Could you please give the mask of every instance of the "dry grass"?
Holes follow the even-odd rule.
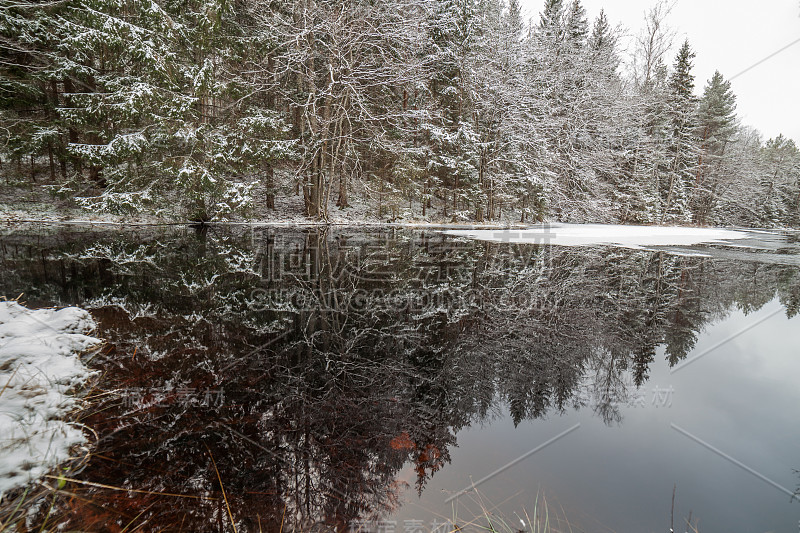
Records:
[[[530,506],[523,506],[520,512],[513,512],[513,516],[509,516],[499,511],[500,507],[513,498],[517,497],[519,493],[497,503],[491,502],[486,495],[475,489],[468,492],[453,503],[452,517],[453,531],[448,533],[454,533],[464,530],[469,529],[494,533],[580,533],[584,531],[571,522],[563,508],[555,505],[547,499],[544,491],[538,491]]]

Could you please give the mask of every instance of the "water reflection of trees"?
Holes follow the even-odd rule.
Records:
[[[417,490],[447,462],[458,431],[506,405],[516,423],[585,404],[608,422],[621,421],[620,409],[630,385],[642,387],[662,345],[670,365],[688,356],[703,326],[736,308],[751,312],[778,296],[791,314],[797,313],[800,294],[797,269],[775,265],[727,262],[655,252],[592,248],[574,249],[455,241],[435,233],[395,232],[232,230],[214,228],[195,233],[188,230],[139,234],[84,233],[7,237],[2,243],[2,293],[26,292],[30,304],[70,303],[90,307],[111,343],[108,352],[92,362],[105,371],[86,421],[100,436],[94,456],[77,479],[144,492],[128,492],[72,483],[57,505],[66,528],[122,530],[130,521],[187,530],[225,529],[231,523],[219,483],[220,478],[239,531],[304,527],[320,523],[342,530],[353,519],[378,515],[392,509],[400,487],[396,475],[407,462],[415,465]],[[588,400],[576,392],[587,385],[592,390]],[[195,497],[164,496],[164,492]]]

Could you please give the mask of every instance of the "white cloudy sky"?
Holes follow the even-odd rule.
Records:
[[[718,70],[727,78],[731,78],[773,53],[800,38],[800,0],[768,0],[760,2],[741,0],[677,0],[667,22],[677,31],[676,48],[687,36],[697,55],[695,59],[696,90],[700,95],[707,80]],[[800,41],[779,54],[733,80],[733,89],[737,97],[738,113],[743,123],[756,127],[768,138],[782,133],[800,142]],[[582,0],[591,21],[603,7],[612,24],[622,23],[633,36],[641,29],[645,11],[655,2],[650,0]],[[529,14],[537,20],[544,0],[523,0]]]

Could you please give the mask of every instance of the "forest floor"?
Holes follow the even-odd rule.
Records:
[[[508,213],[511,217],[489,223],[469,222],[463,214],[459,217],[445,217],[437,210],[430,210],[428,216],[413,215],[422,211],[420,206],[409,206],[401,210],[397,209],[390,215],[378,216],[378,209],[357,198],[352,199],[349,207],[342,209],[332,204],[329,208],[329,215],[326,221],[315,220],[305,216],[302,195],[287,194],[276,197],[274,209],[268,209],[264,201],[255,201],[250,213],[245,216],[225,216],[216,218],[212,223],[230,223],[284,226],[322,226],[331,225],[354,226],[425,227],[437,226],[451,228],[488,228],[526,227],[530,225],[520,223],[517,214]],[[149,225],[186,224],[191,222],[174,212],[141,212],[133,214],[118,214],[95,212],[80,207],[74,200],[58,198],[45,190],[9,185],[0,185],[0,224],[9,225],[28,223],[78,224],[85,225]]]
[[[139,214],[134,216],[128,215],[116,215],[104,213],[93,213],[81,208],[72,200],[59,198],[44,190],[2,185],[0,189],[0,223],[8,224],[30,222],[63,223],[116,224],[129,224],[133,223],[152,224],[169,222],[153,215]]]

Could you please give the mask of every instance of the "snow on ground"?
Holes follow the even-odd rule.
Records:
[[[85,310],[75,308],[30,310],[14,301],[0,301],[0,496],[13,487],[22,485],[45,474],[60,463],[70,458],[70,448],[87,441],[81,429],[65,421],[65,416],[78,406],[77,399],[69,393],[71,389],[85,382],[91,373],[79,358],[79,354],[101,343],[99,339],[87,336],[97,326]]]
[[[748,234],[744,232],[712,228],[612,225],[584,224],[551,224],[520,230],[448,230],[443,232],[448,235],[461,236],[484,241],[539,244],[550,244],[566,246],[581,246],[605,244],[637,249],[647,246],[689,246],[704,243],[722,242],[749,238]]]
[[[323,222],[306,217],[303,196],[294,193],[293,188],[282,187],[275,199],[275,209],[267,209],[264,189],[257,187],[253,194],[252,210],[246,215],[228,215],[215,217],[213,222],[252,223],[275,226],[348,225],[439,225],[458,224],[470,224],[464,216],[443,217],[438,210],[430,209],[425,217],[421,216],[422,206],[417,201],[410,205],[383,202],[382,216],[378,215],[378,198],[374,194],[370,196],[363,190],[352,190],[349,200],[350,206],[344,209],[337,207],[335,193],[328,201],[328,220]],[[93,225],[151,225],[188,222],[184,218],[183,199],[179,197],[171,198],[174,211],[160,210],[156,213],[145,211],[127,214],[102,213],[80,208],[72,201],[55,199],[46,191],[0,184],[0,231],[27,223],[38,223]],[[507,209],[503,219],[490,225],[494,227],[512,225],[520,218],[518,213]]]

